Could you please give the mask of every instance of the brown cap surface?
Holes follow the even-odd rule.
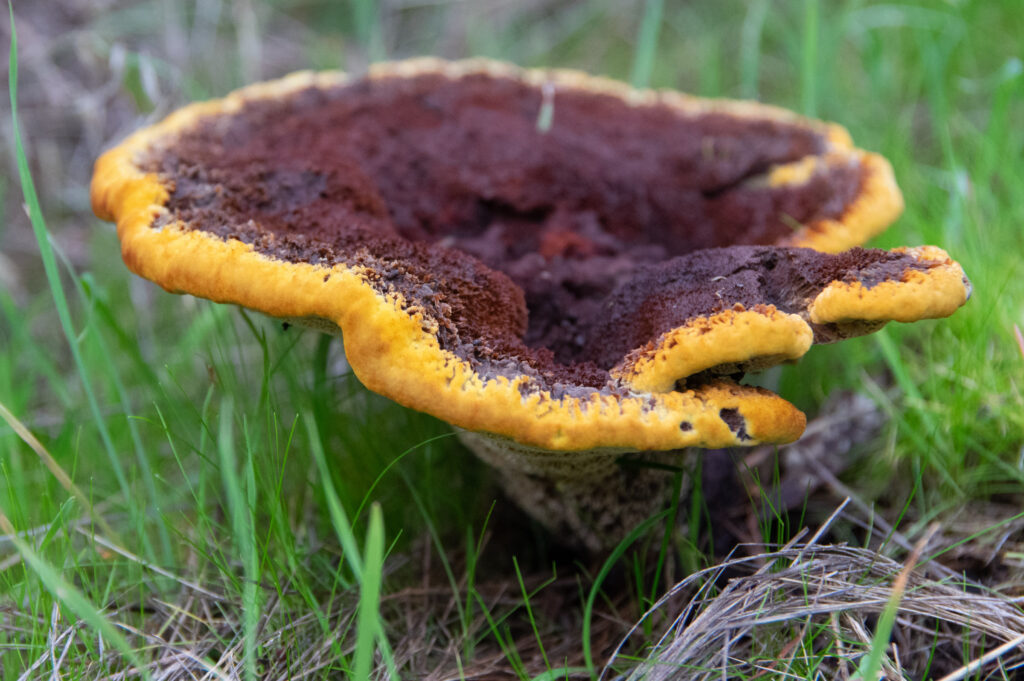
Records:
[[[791,441],[803,431],[804,415],[776,395],[723,377],[799,357],[814,339],[827,341],[876,328],[886,321],[949,314],[967,295],[959,267],[930,250],[831,256],[800,248],[720,248],[740,244],[808,245],[834,252],[861,243],[897,217],[902,204],[886,161],[852,147],[844,130],[766,106],[628,89],[619,83],[568,71],[522,71],[495,62],[415,60],[376,67],[365,80],[351,81],[341,74],[299,74],[184,108],[156,126],[138,132],[98,161],[91,191],[96,215],[117,221],[124,259],[133,271],[165,287],[342,332],[350,366],[369,388],[470,430],[488,432],[547,449],[659,449]],[[538,127],[542,82],[554,85],[552,126]],[[928,301],[917,314],[876,301],[892,295]],[[930,293],[938,271],[946,272],[939,302]],[[794,284],[782,272],[815,272]]]

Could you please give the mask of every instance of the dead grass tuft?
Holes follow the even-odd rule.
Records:
[[[656,681],[685,676],[689,679],[781,678],[850,679],[870,646],[874,622],[892,593],[893,584],[904,565],[873,550],[842,545],[812,543],[792,543],[774,551],[762,546],[750,556],[733,558],[689,576],[679,583],[644,616],[649,619],[695,588],[695,595],[679,608],[666,629],[626,677]],[[1012,599],[927,564],[909,575],[890,646],[883,664],[888,679],[931,678],[957,679],[970,672],[973,678],[1009,678],[1024,665],[1024,614],[1019,599]],[[603,674],[606,679],[628,658],[619,651]],[[624,643],[642,627],[641,619]]]
[[[241,604],[214,599],[186,590],[173,603],[154,599],[104,610],[105,617],[116,624],[147,660],[145,671],[152,679],[161,681],[245,679]],[[353,603],[329,613],[299,612],[292,606],[283,607],[281,598],[269,603],[260,619],[257,648],[261,651],[257,671],[261,679],[289,679],[320,678],[342,671],[335,665],[340,653],[351,653],[343,645],[355,611]],[[82,621],[68,622],[56,605],[51,612],[45,649],[19,676],[19,681],[40,678],[62,678],[66,673],[83,679],[133,679],[141,677],[141,670],[129,666],[118,652],[96,637]],[[0,617],[9,621],[7,628],[12,631],[14,623],[27,615],[8,608]]]

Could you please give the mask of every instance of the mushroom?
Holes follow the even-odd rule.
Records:
[[[959,265],[934,246],[884,251],[853,248],[885,228],[903,207],[887,161],[853,146],[844,129],[763,105],[631,89],[620,83],[567,70],[522,70],[497,62],[420,59],[379,65],[359,80],[337,73],[301,73],[186,107],[132,136],[97,160],[91,192],[95,214],[116,221],[124,259],[131,270],[167,289],[252,308],[272,316],[341,334],[351,369],[368,388],[452,423],[475,453],[500,469],[509,493],[548,525],[569,531],[573,543],[600,549],[664,500],[667,479],[648,462],[678,464],[680,448],[791,442],[801,435],[806,417],[779,395],[737,382],[741,374],[799,358],[813,342],[829,342],[875,330],[888,321],[947,316],[965,301],[971,289]]]

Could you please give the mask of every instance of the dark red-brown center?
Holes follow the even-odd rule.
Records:
[[[780,242],[799,224],[840,216],[860,189],[862,171],[856,164],[818,172],[800,187],[773,187],[752,180],[773,166],[824,152],[827,141],[812,128],[770,119],[742,118],[721,112],[687,116],[664,104],[632,106],[613,96],[573,90],[557,91],[553,101],[553,124],[545,131],[537,123],[542,100],[539,89],[510,78],[427,76],[365,80],[325,90],[311,88],[280,99],[252,101],[236,114],[207,117],[143,162],[173,185],[168,217],[223,238],[239,238],[267,255],[291,262],[361,264],[373,270],[374,285],[399,292],[438,321],[440,343],[487,373],[534,372],[548,383],[605,386],[608,371],[641,336],[668,330],[673,320],[707,312],[707,291],[669,300],[681,292],[657,282],[692,270],[698,261],[687,258],[651,268],[699,249]],[[728,276],[769,260],[792,273],[831,269],[816,263],[826,256],[789,250],[782,257],[746,250],[701,256],[699,269]],[[659,295],[671,314],[659,314],[640,331],[610,322],[609,310],[649,305]],[[786,307],[785,295],[765,283],[759,302]],[[752,275],[768,282],[784,280],[785,273],[763,276],[763,268]],[[873,263],[894,259],[884,255],[863,255]],[[698,277],[683,277],[699,288],[710,285]]]

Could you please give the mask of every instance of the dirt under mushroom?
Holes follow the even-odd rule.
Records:
[[[252,101],[238,113],[206,118],[153,154],[144,165],[174,183],[166,218],[227,238],[241,239],[267,255],[294,262],[363,264],[374,272],[374,285],[397,291],[437,322],[441,345],[475,364],[481,373],[535,373],[549,383],[605,388],[609,369],[627,352],[690,317],[734,306],[768,304],[791,309],[808,291],[867,266],[874,281],[898,278],[913,258],[859,248],[838,259],[802,249],[733,248],[693,253],[699,249],[779,242],[799,224],[840,217],[860,188],[862,170],[857,165],[824,167],[799,186],[771,186],[759,179],[772,166],[823,153],[828,143],[815,130],[774,120],[743,119],[721,112],[687,116],[663,104],[632,106],[613,96],[577,91],[556,93],[552,127],[539,130],[540,90],[511,78],[476,75],[454,80],[437,74],[412,78],[365,80],[327,90],[311,88],[282,99]]]

